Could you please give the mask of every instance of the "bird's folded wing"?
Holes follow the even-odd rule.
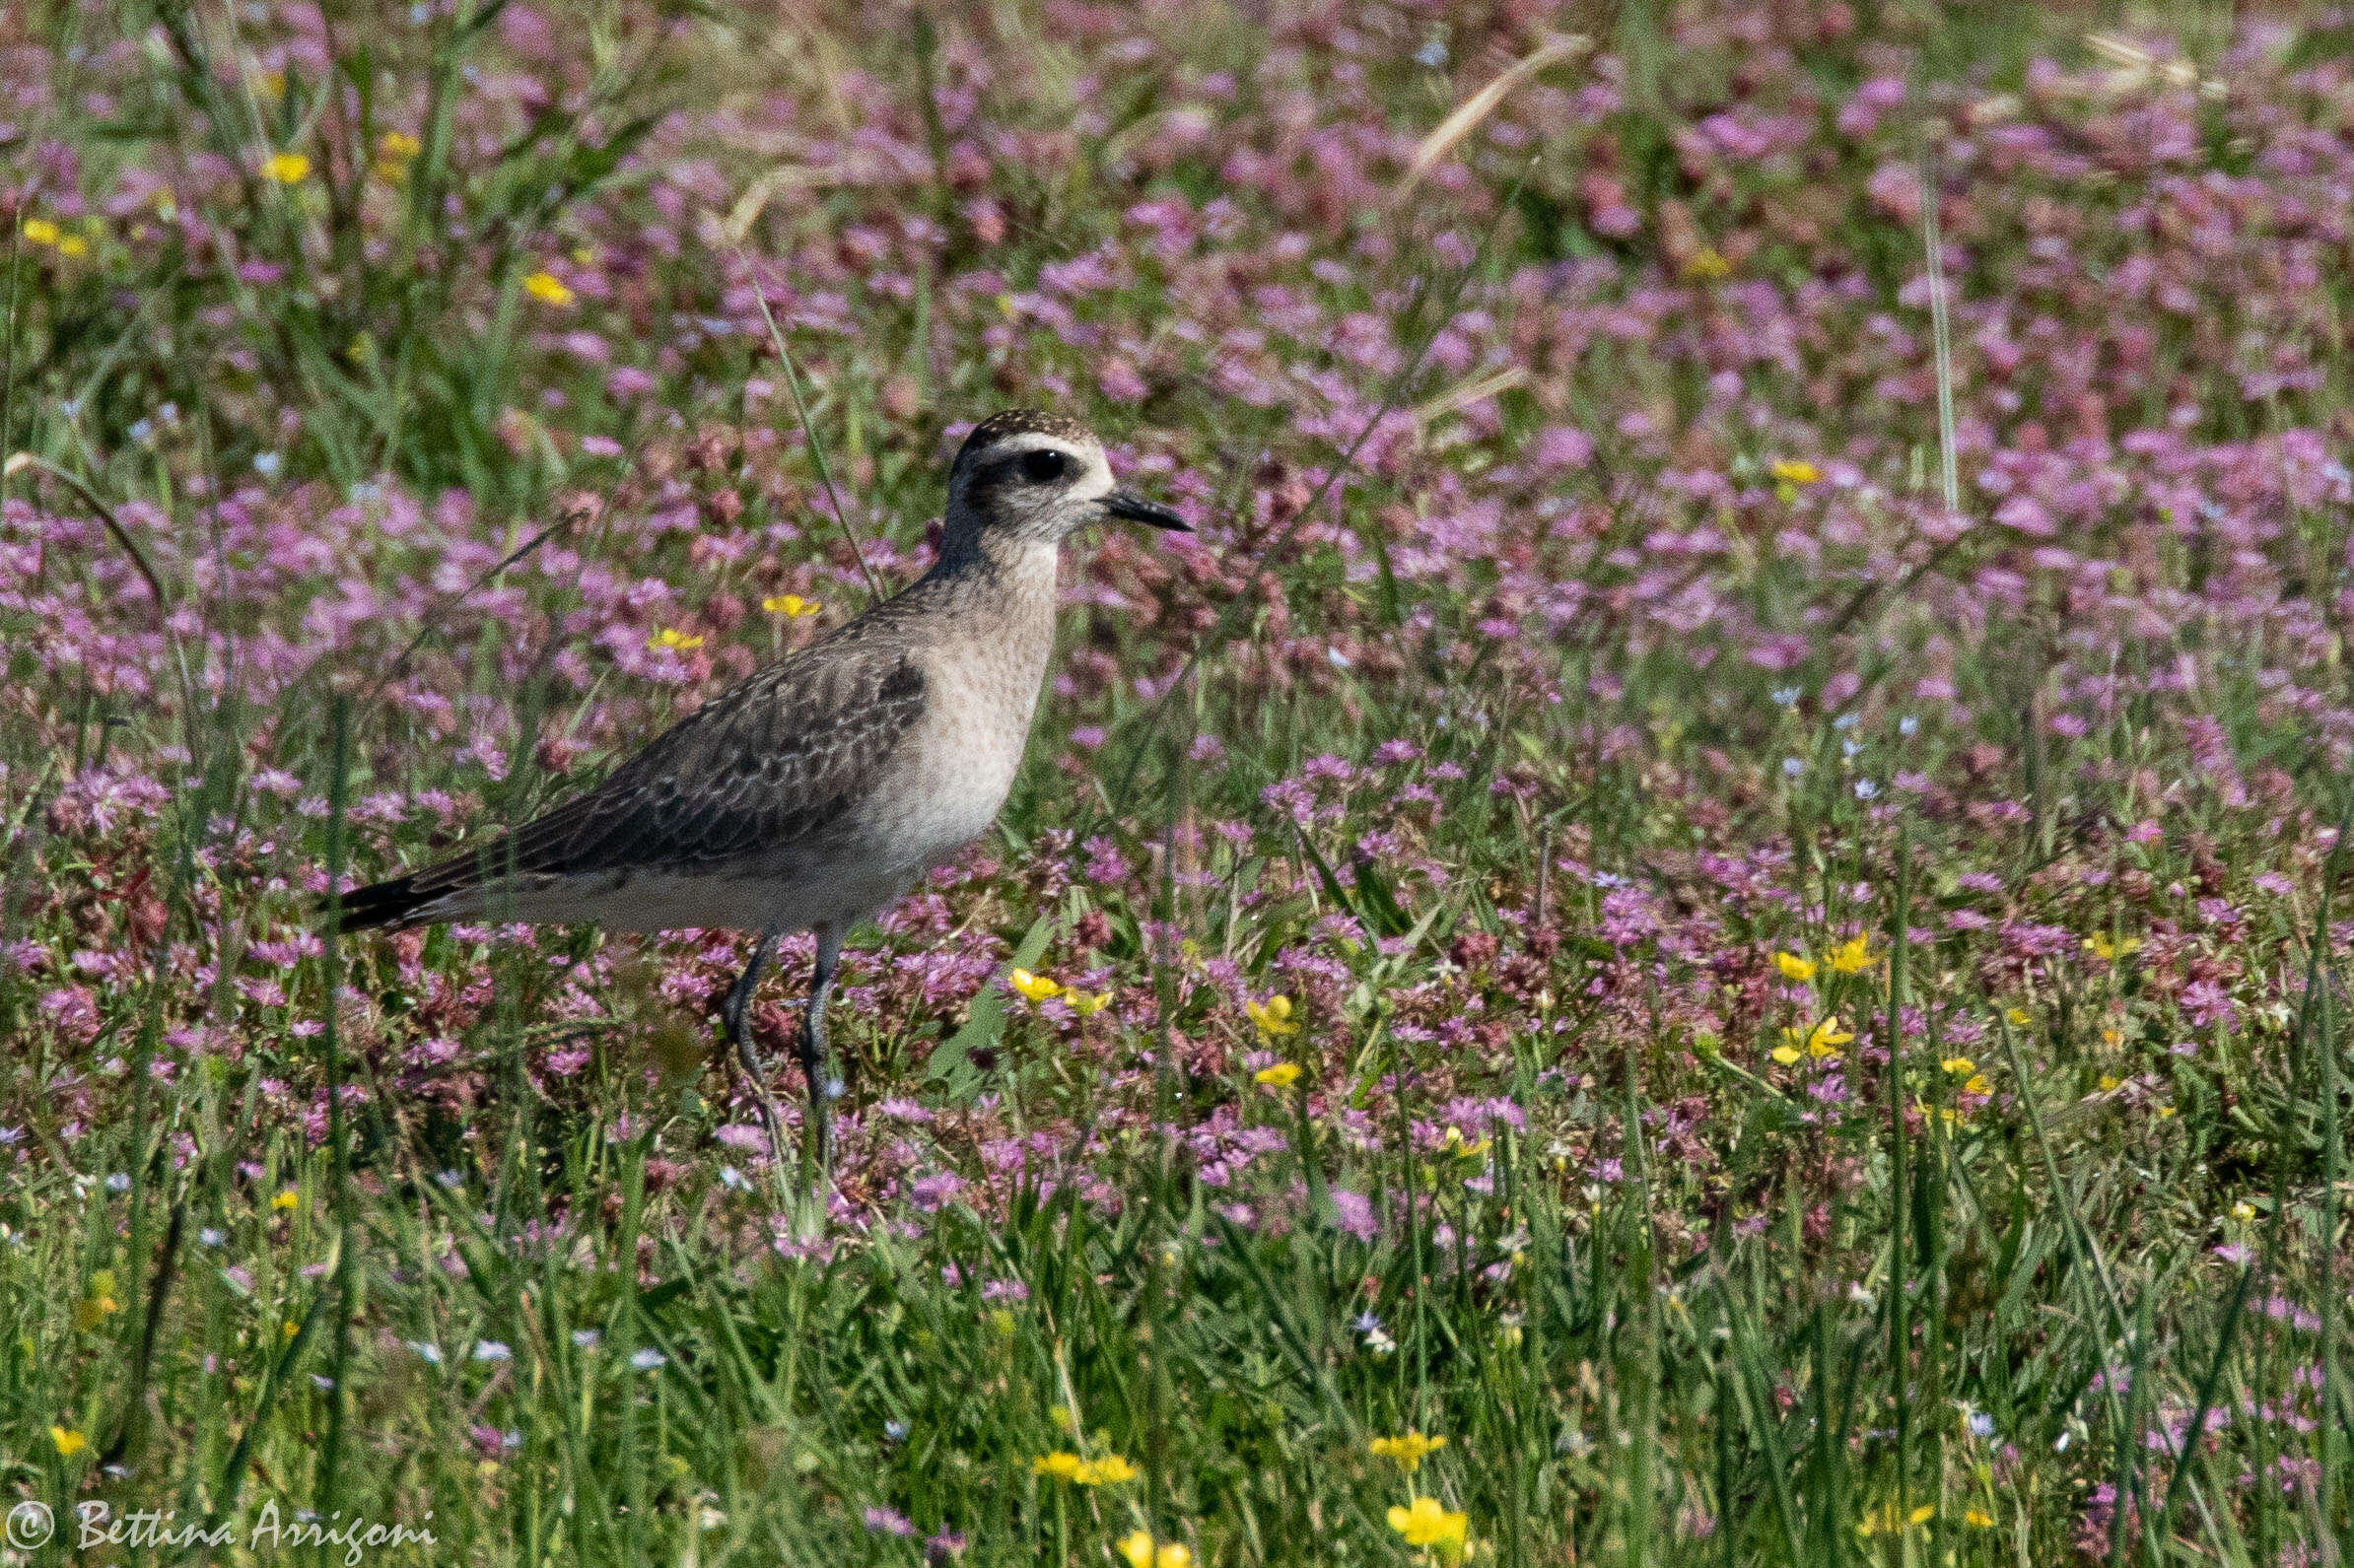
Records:
[[[924,672],[903,649],[825,644],[754,675],[668,730],[594,789],[550,811],[488,846],[415,874],[411,895],[426,900],[487,880],[567,876],[649,866],[687,870],[785,849],[826,828],[866,792],[924,708]]]

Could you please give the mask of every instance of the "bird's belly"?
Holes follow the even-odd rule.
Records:
[[[905,889],[907,875],[878,865],[871,856],[814,855],[784,865],[755,860],[696,870],[628,869],[571,877],[534,899],[519,899],[518,918],[592,923],[610,930],[644,932],[692,928],[798,930],[819,924],[847,925],[875,912]]]
[[[941,688],[920,731],[901,752],[901,766],[858,808],[852,831],[874,859],[912,877],[948,861],[992,825],[1004,801],[1024,751],[1038,677],[1034,671],[997,671],[976,660],[932,677]],[[1014,691],[958,689],[1020,680],[1029,679]]]
[[[909,787],[873,798],[858,812],[853,832],[871,861],[911,878],[953,859],[967,845],[987,831],[1004,803],[1015,768],[1004,758],[983,753],[966,753],[960,756],[937,758],[909,783]]]

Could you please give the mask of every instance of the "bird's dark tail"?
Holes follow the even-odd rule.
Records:
[[[412,918],[421,907],[433,901],[434,895],[422,894],[416,888],[417,877],[410,875],[380,882],[346,893],[342,899],[339,930],[346,933],[380,928],[398,929],[416,921]]]

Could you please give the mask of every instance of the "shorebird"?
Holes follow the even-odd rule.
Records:
[[[746,1024],[749,1005],[782,936],[807,928],[816,934],[815,965],[797,1046],[808,1102],[802,1164],[813,1151],[820,1184],[831,1180],[829,1102],[843,1092],[829,1062],[824,1014],[844,935],[986,831],[1001,809],[1021,758],[1051,654],[1060,544],[1075,528],[1107,517],[1191,532],[1177,511],[1117,487],[1101,443],[1081,425],[1051,413],[1000,412],[973,429],[952,463],[938,560],[918,581],[816,642],[760,670],[666,730],[598,785],[472,851],[343,897],[341,929],[400,928],[458,920],[592,924],[615,931],[724,927],[758,932],[758,943],[724,1003],[725,1034],[761,1106],[782,1168],[784,1133]]]

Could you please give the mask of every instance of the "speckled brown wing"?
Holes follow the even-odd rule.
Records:
[[[596,787],[472,852],[346,896],[344,929],[397,926],[450,918],[475,893],[511,876],[523,883],[653,866],[687,873],[777,851],[823,832],[864,795],[924,708],[925,682],[921,666],[895,642],[836,641],[820,644],[754,675],[665,732]]]

